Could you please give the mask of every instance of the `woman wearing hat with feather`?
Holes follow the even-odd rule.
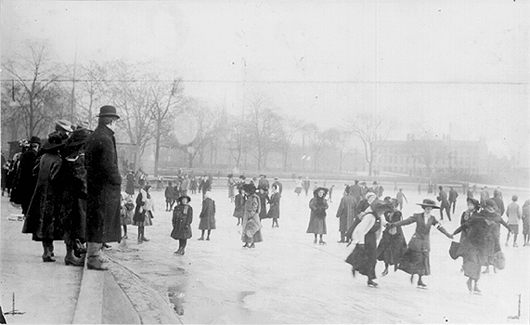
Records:
[[[508,224],[505,223],[499,215],[489,213],[486,208],[482,211],[478,212],[479,202],[473,198],[468,198],[468,210],[464,212],[462,225],[454,231],[453,235],[460,233],[462,234],[457,255],[463,257],[463,265],[464,275],[469,278],[466,282],[469,292],[481,294],[477,284],[480,278],[481,268],[486,262],[487,258],[486,254],[487,248],[487,243],[486,239],[488,233],[495,223],[503,224],[509,230]],[[493,201],[491,198],[486,201]]]
[[[172,225],[173,223],[173,229],[171,233],[171,237],[176,240],[179,240],[179,246],[178,250],[173,254],[178,255],[184,255],[188,239],[192,238],[191,224],[193,220],[193,210],[189,203],[192,199],[188,196],[182,196],[177,199],[178,203],[173,212]]]
[[[486,268],[483,274],[489,273],[489,265],[494,265],[494,273],[497,269],[501,269],[504,267],[498,267],[499,256],[503,255],[501,248],[499,235],[501,223],[505,228],[506,226],[510,234],[511,230],[508,224],[501,217],[499,208],[493,199],[487,199],[482,203],[482,208],[479,214],[481,216],[488,220],[491,225],[485,235],[485,253],[486,257],[483,264]]]
[[[367,285],[373,287],[378,287],[377,283],[373,281],[376,277],[375,272],[375,268],[377,261],[377,240],[379,236],[381,228],[381,218],[385,211],[391,211],[392,207],[388,203],[384,203],[380,201],[376,201],[371,204],[371,210],[364,215],[360,223],[358,223],[353,232],[351,243],[355,244],[355,248],[345,261],[352,266],[352,272],[355,277],[356,271],[368,277]]]
[[[311,211],[309,224],[306,233],[310,233],[314,234],[314,244],[317,244],[317,234],[320,236],[320,240],[318,242],[321,245],[326,245],[323,239],[323,235],[327,234],[326,219],[326,211],[329,206],[325,197],[328,191],[328,189],[321,187],[315,189],[314,193],[314,197],[310,200],[309,205]]]
[[[387,226],[391,228],[416,223],[416,229],[414,234],[409,242],[407,249],[403,255],[398,265],[398,269],[400,269],[411,275],[411,283],[415,274],[419,275],[417,286],[424,289],[428,286],[422,280],[423,276],[430,275],[430,263],[429,259],[430,245],[430,232],[431,226],[436,226],[438,230],[452,240],[453,235],[449,234],[445,229],[431,213],[433,209],[440,209],[433,200],[428,199],[424,199],[423,202],[418,204],[425,210],[421,213],[417,213],[405,220],[393,223],[388,223]]]

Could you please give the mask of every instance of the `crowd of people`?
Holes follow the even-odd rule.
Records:
[[[153,225],[155,209],[147,174],[129,170],[124,177],[119,172],[113,128],[119,118],[113,106],[104,106],[100,109],[98,127],[91,131],[86,123],[72,124],[64,120],[56,121],[55,130],[42,142],[37,136],[19,143],[22,150],[9,161],[3,161],[2,194],[6,190],[13,204],[21,207],[24,218],[23,233],[32,234],[32,239],[41,242],[43,247],[42,262],[55,262],[54,241],[64,241],[66,248],[65,264],[99,270],[108,269],[99,251],[109,243],[128,239],[127,226],[138,226],[138,245],[149,241],[145,234],[145,228]],[[468,209],[462,213],[459,227],[451,233],[439,223],[445,216],[449,222],[456,212],[457,192],[452,186],[447,193],[442,186],[438,186],[438,194],[434,193],[435,184],[430,184],[430,193],[436,195],[436,200],[426,199],[418,204],[423,210],[405,219],[402,213],[403,205],[408,202],[405,193],[394,184],[396,197],[384,196],[384,188],[375,180],[369,188],[366,181],[355,180],[353,184],[346,185],[336,213],[339,220],[340,243],[346,243],[355,247],[346,260],[352,267],[352,274],[359,273],[367,277],[369,286],[377,288],[375,269],[377,261],[383,261],[385,266],[382,276],[388,276],[390,265],[411,275],[411,283],[416,275],[418,288],[427,288],[422,277],[430,275],[430,229],[434,227],[453,241],[449,253],[455,259],[462,257],[462,271],[468,279],[467,285],[470,292],[481,293],[477,284],[482,273],[489,272],[490,265],[496,271],[505,267],[500,242],[500,224],[509,230],[506,246],[513,235],[513,247],[517,246],[519,227],[522,221],[524,246],[529,246],[530,199],[520,206],[516,195],[512,196],[512,201],[505,209],[500,189],[496,189],[491,199],[487,187],[482,188],[479,199],[473,198],[478,192],[464,186]],[[229,201],[234,204],[233,216],[241,228],[241,239],[244,248],[253,249],[256,243],[263,241],[262,224],[265,219],[271,219],[273,228],[279,228],[283,185],[277,177],[270,183],[265,174],[250,178],[229,174],[226,183]],[[197,177],[192,174],[180,174],[170,180],[164,191],[165,209],[172,212],[172,230],[170,236],[179,242],[175,255],[184,255],[188,241],[192,236],[193,211],[190,195],[199,193],[203,195],[198,225],[201,234],[198,240],[210,241],[216,225],[216,205],[210,194],[213,181],[212,176]],[[300,176],[294,179],[294,193],[299,197],[303,192],[307,197],[312,184],[313,195],[309,200],[309,221],[306,233],[314,235],[313,244],[326,245],[324,238],[327,233],[326,217],[332,197],[334,186],[327,187]],[[414,234],[407,243],[401,227],[416,224]],[[433,210],[440,210],[440,220],[433,214]],[[461,239],[457,242],[453,237],[459,234]],[[122,193],[122,178],[126,182]]]

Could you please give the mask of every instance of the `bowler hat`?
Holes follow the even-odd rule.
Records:
[[[41,140],[40,138],[36,136],[32,136],[29,141],[30,144],[33,143],[41,144]]]
[[[49,133],[48,139],[42,147],[43,152],[44,151],[50,151],[61,147],[65,145],[63,138],[59,132],[54,132],[50,134]]]
[[[422,203],[417,203],[423,208],[430,207],[434,209],[440,209],[433,200],[428,199],[424,199]]]
[[[96,116],[99,117],[113,117],[120,118],[118,114],[117,116],[116,108],[113,106],[107,105],[100,107],[100,113]]]

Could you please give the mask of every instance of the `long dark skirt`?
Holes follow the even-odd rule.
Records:
[[[405,251],[407,247],[407,243],[400,228],[393,236],[388,231],[391,229],[386,229],[379,244],[377,248],[377,258],[379,261],[383,261],[387,264],[392,265],[397,265]]]
[[[463,263],[464,275],[471,278],[475,280],[480,280],[481,268],[484,263],[484,254],[479,248],[475,247],[469,247],[466,252],[463,256]]]
[[[357,271],[361,274],[366,276],[370,279],[376,279],[375,268],[377,260],[376,256],[377,252],[375,245],[366,245],[362,246],[357,244],[352,253],[347,257],[346,262],[351,265],[354,271]]]
[[[398,269],[402,270],[407,273],[412,275],[416,274],[424,276],[425,275],[430,275],[430,270],[429,251],[417,251],[407,248],[398,264]]]

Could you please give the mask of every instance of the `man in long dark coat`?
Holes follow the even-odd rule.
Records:
[[[115,107],[111,106],[104,106],[100,108],[98,126],[87,139],[85,153],[85,165],[87,172],[87,240],[88,244],[87,261],[87,267],[90,269],[103,270],[107,269],[99,257],[101,249],[103,243],[117,242],[121,240],[120,218],[121,186],[121,176],[119,172],[115,138],[113,129],[118,118]]]

